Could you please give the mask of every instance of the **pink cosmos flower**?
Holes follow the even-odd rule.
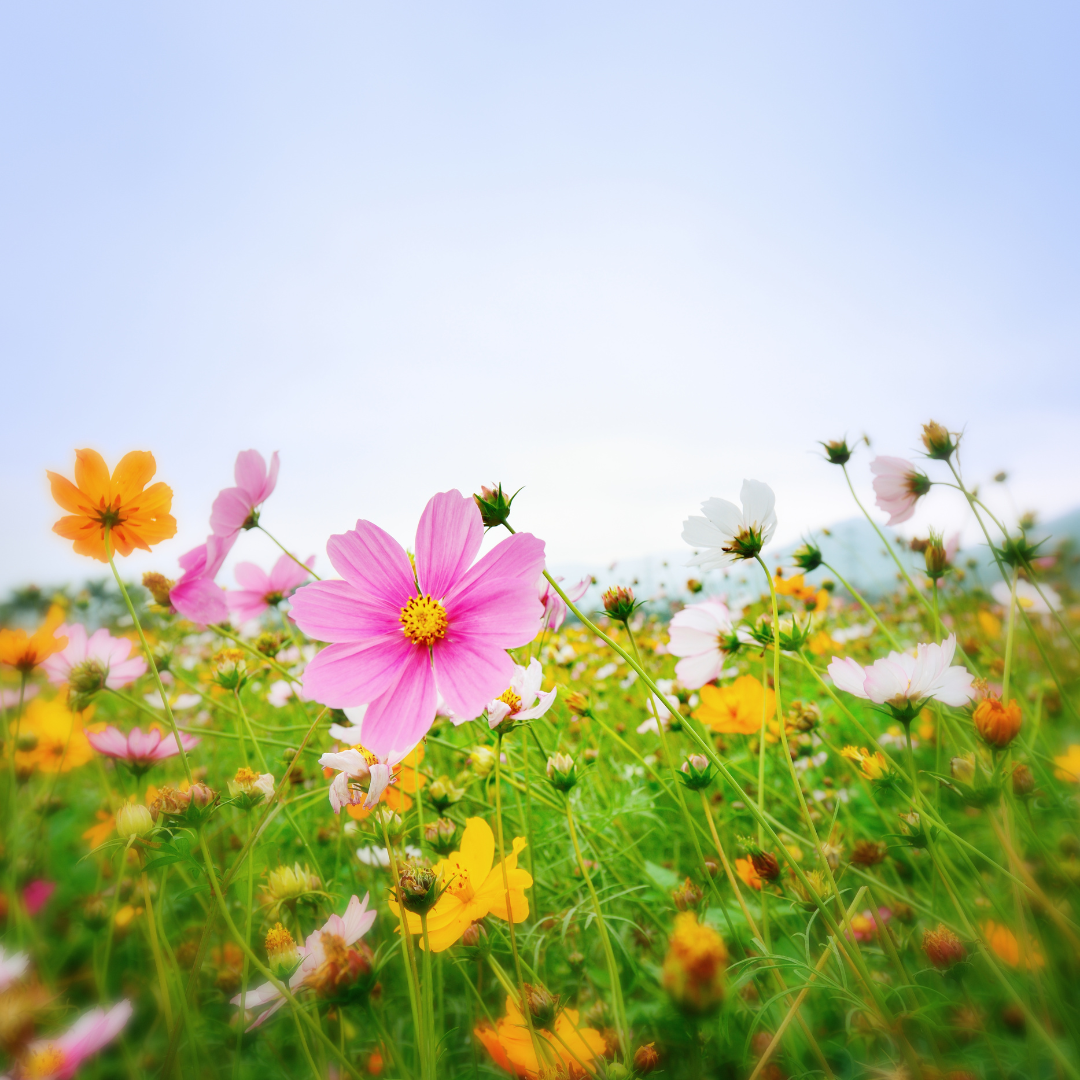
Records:
[[[56,890],[56,883],[42,879],[35,879],[24,888],[22,896],[24,906],[29,916],[34,916],[48,901]]]
[[[174,736],[167,736],[157,727],[152,727],[145,733],[137,726],[126,735],[111,724],[102,731],[86,731],[87,739],[98,752],[114,759],[125,761],[134,771],[142,773],[152,767],[155,763],[176,755],[180,752]],[[180,732],[179,737],[186,752],[194,749],[200,742],[199,738]]]
[[[289,556],[282,554],[268,575],[254,563],[246,562],[235,565],[234,574],[242,589],[227,593],[226,599],[230,612],[241,622],[256,618],[271,606],[276,606],[291,595],[310,575]],[[311,556],[307,561],[306,566],[313,566],[315,557]]]
[[[675,674],[680,683],[688,689],[697,689],[717,678],[722,670],[727,654],[724,647],[734,631],[731,616],[726,604],[719,600],[708,600],[682,609],[673,616],[669,625],[669,639],[668,652],[681,658],[676,665]]]
[[[956,644],[955,635],[950,635],[943,643],[918,644],[915,654],[892,652],[865,668],[852,659],[833,658],[827,670],[837,688],[877,704],[889,705],[901,710],[916,710],[928,700],[933,699],[957,708],[966,704],[974,697],[973,676],[963,665],[951,666]]]
[[[448,709],[464,719],[474,719],[510,683],[516,666],[505,650],[527,644],[537,633],[542,610],[535,587],[544,559],[544,542],[526,532],[509,536],[473,565],[485,532],[476,502],[455,490],[435,495],[426,506],[418,526],[415,543],[415,574],[406,551],[391,536],[369,521],[360,520],[353,531],[331,537],[326,549],[331,562],[344,579],[306,584],[293,595],[291,617],[308,636],[331,643],[308,664],[303,677],[304,690],[316,701],[338,708],[368,705],[364,721],[365,745],[380,758],[407,753],[432,726],[440,693]]]
[[[67,635],[68,644],[62,651],[51,656],[43,662],[42,667],[51,682],[56,685],[72,681],[72,672],[77,677],[83,671],[95,670],[102,678],[102,685],[110,689],[120,689],[142,676],[147,670],[146,660],[138,655],[130,657],[132,642],[125,638],[113,638],[105,627],[88,636],[84,625],[78,624],[64,625],[57,628],[56,635]]]
[[[538,590],[539,598],[544,607],[542,618],[542,626],[551,631],[557,631],[564,622],[567,612],[566,604],[542,574],[538,582]],[[575,603],[582,598],[592,583],[592,576],[586,576],[574,585],[567,587],[563,590],[571,601]],[[562,583],[564,579],[558,576],[555,581]]]
[[[897,457],[877,456],[869,466],[875,477],[873,484],[877,506],[891,515],[886,525],[892,526],[905,522],[913,516],[917,501],[930,490],[931,482],[925,474],[919,472],[911,462]]]
[[[38,1040],[30,1044],[27,1056],[22,1064],[21,1075],[39,1080],[67,1080],[74,1075],[83,1061],[103,1048],[123,1030],[133,1012],[131,1003],[125,999],[107,1011],[98,1007],[85,1014],[65,1033],[55,1040]]]
[[[0,945],[0,992],[24,975],[29,966],[29,956],[25,953],[6,953],[2,945]]]
[[[207,541],[181,556],[178,561],[185,573],[170,592],[169,599],[174,609],[184,617],[200,625],[205,625],[228,621],[229,611],[224,590],[213,582],[227,554],[235,542],[236,534],[225,537],[211,535]]]
[[[279,452],[273,453],[269,470],[261,453],[253,449],[239,453],[235,462],[234,475],[237,486],[221,490],[212,506],[210,524],[214,535],[225,537],[235,536],[240,530],[253,528],[258,522],[258,507],[274,492],[279,469]]]
[[[351,946],[368,932],[376,918],[376,911],[367,909],[369,894],[365,894],[362,902],[353,894],[344,915],[331,914],[324,926],[307,937],[306,943],[296,949],[302,961],[289,979],[289,988],[294,994],[326,959],[321,935],[327,933],[343,939],[347,947]],[[261,1025],[285,1004],[285,999],[272,983],[268,983],[231,999],[231,1003],[243,1009],[263,1009],[247,1030]]]

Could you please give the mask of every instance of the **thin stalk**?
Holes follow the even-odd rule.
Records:
[[[171,1033],[173,1026],[173,1015],[171,997],[157,930],[157,925],[147,876],[144,870],[141,876],[141,884],[144,900],[149,941],[158,977],[167,1031]]]
[[[1014,639],[1016,603],[1016,591],[1019,569],[1014,567],[1010,583],[1010,596],[1002,688],[1002,703],[1008,706],[1012,658]]]
[[[822,565],[832,573],[839,581],[842,586],[863,608],[886,637],[896,651],[902,651],[902,647],[892,633],[882,621],[875,610],[853,586],[849,584],[833,566],[823,561]]]
[[[274,544],[300,567],[304,569],[313,577],[319,581],[323,579],[312,569],[301,561],[286,548],[271,534],[260,523],[255,526],[271,539]]]
[[[437,1039],[435,1029],[431,951],[428,938],[427,921],[427,913],[423,912],[420,916],[424,947],[423,966],[423,1000],[426,1052],[424,1058],[425,1068],[423,1074],[427,1080],[436,1080],[436,1057]]]

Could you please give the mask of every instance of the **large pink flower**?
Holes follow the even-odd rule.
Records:
[[[246,562],[237,564],[234,571],[236,580],[243,588],[228,593],[226,598],[230,611],[241,622],[256,618],[272,605],[276,606],[284,599],[288,598],[311,575],[288,555],[281,555],[268,575],[254,563]],[[314,555],[307,560],[308,567],[314,564]]]
[[[210,523],[213,534],[221,536],[234,536],[242,529],[254,527],[258,521],[258,507],[274,492],[279,469],[279,454],[274,451],[268,470],[265,460],[259,452],[253,449],[239,453],[235,462],[234,475],[237,486],[221,490],[212,506]]]
[[[51,656],[43,662],[42,667],[51,682],[57,685],[71,681],[73,669],[79,676],[81,668],[89,674],[91,666],[102,681],[99,685],[115,690],[124,687],[142,676],[147,670],[146,660],[140,656],[130,657],[132,642],[125,638],[113,638],[105,627],[88,636],[84,625],[78,624],[57,627],[56,636],[66,635],[69,643],[62,651]]]
[[[474,719],[510,684],[516,666],[505,650],[527,644],[538,632],[542,610],[535,584],[544,562],[544,542],[521,532],[504,540],[473,565],[485,532],[475,501],[455,490],[434,495],[423,512],[415,539],[415,576],[408,554],[392,537],[371,522],[360,520],[353,531],[331,537],[327,549],[331,563],[345,580],[315,582],[299,589],[292,598],[292,617],[307,635],[331,643],[307,665],[303,685],[310,698],[339,709],[368,704],[363,723],[366,747],[380,758],[408,750],[426,733],[434,719],[439,693],[450,711],[463,718]]]
[[[875,477],[873,484],[877,506],[891,515],[886,525],[892,526],[903,523],[912,517],[918,499],[929,491],[931,483],[926,475],[919,472],[911,462],[897,457],[877,456],[869,466]]]
[[[98,1007],[85,1014],[64,1034],[55,1039],[38,1040],[30,1044],[27,1055],[22,1064],[22,1075],[47,1080],[67,1080],[74,1075],[83,1061],[99,1051],[120,1033],[132,1015],[133,1009],[129,1001],[124,1000],[107,1011]]]
[[[87,730],[87,739],[98,752],[115,759],[124,761],[137,771],[145,771],[157,762],[179,754],[176,737],[164,735],[158,727],[152,727],[145,733],[137,726],[126,735],[111,724],[102,731]],[[197,738],[182,732],[179,736],[185,751],[191,751],[201,741]]]
[[[541,576],[538,582],[538,591],[540,600],[544,607],[542,618],[542,625],[552,631],[557,631],[564,622],[567,612],[567,606],[545,577]],[[570,601],[575,603],[582,598],[592,583],[592,576],[586,576],[576,583],[563,589]],[[554,579],[560,583],[564,580],[561,576]]]
[[[204,625],[226,621],[230,614],[224,590],[213,581],[226,556],[235,542],[236,533],[226,537],[212,535],[202,544],[181,556],[178,561],[185,573],[169,593],[170,602],[176,611],[193,622]]]

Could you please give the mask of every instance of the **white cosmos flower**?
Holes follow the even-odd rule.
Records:
[[[557,694],[557,687],[547,692],[540,691],[543,678],[543,667],[536,658],[532,658],[527,668],[516,664],[510,686],[499,698],[487,703],[487,713],[490,727],[494,729],[508,717],[524,721],[538,718],[546,713],[553,704]]]
[[[1042,591],[1046,599],[1041,596],[1035,586],[1024,580],[1018,580],[1016,584],[1016,599],[1018,607],[1032,614],[1048,615],[1053,610],[1058,610],[1061,605],[1060,596],[1051,588],[1043,586]],[[993,598],[1007,609],[1010,603],[1010,588],[1007,582],[1001,581],[992,586],[991,591]]]
[[[967,704],[974,696],[973,676],[964,666],[952,665],[956,642],[955,635],[950,635],[943,643],[918,644],[915,654],[892,652],[865,668],[852,659],[833,658],[827,670],[837,688],[877,704],[886,704],[900,709],[917,708],[927,700],[934,699],[946,705],[957,707]]]
[[[348,726],[333,723],[329,729],[332,737],[349,745],[349,749],[322,754],[319,760],[320,766],[339,770],[329,788],[329,799],[335,813],[340,813],[341,807],[362,802],[365,809],[373,808],[388,785],[394,782],[393,768],[412,752],[414,747],[392,753],[381,758],[362,746],[363,732],[362,722],[367,705],[343,710],[352,723]],[[358,784],[368,781],[366,794]]]
[[[682,536],[687,543],[700,550],[689,561],[688,565],[695,565],[704,570],[722,568],[743,559],[753,558],[770,542],[777,523],[774,508],[776,495],[768,485],[756,480],[748,479],[743,481],[741,492],[742,509],[723,499],[711,498],[702,504],[703,517],[690,517],[685,521]]]
[[[681,658],[676,665],[675,672],[680,684],[689,689],[697,689],[717,678],[723,668],[726,653],[723,647],[733,630],[731,614],[726,604],[719,600],[708,600],[682,609],[673,616],[669,625],[668,653]]]

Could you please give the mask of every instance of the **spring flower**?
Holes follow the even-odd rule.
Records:
[[[1057,592],[1048,586],[1042,586],[1042,596],[1034,585],[1020,578],[1016,583],[1016,602],[1018,607],[1030,614],[1049,615],[1053,611],[1059,610],[1061,606],[1061,599]],[[992,586],[990,592],[996,602],[1009,609],[1011,593],[1009,584],[1000,580]]]
[[[393,781],[393,768],[407,756],[408,752],[379,757],[359,744],[342,751],[325,753],[319,759],[319,764],[324,768],[339,770],[329,789],[329,799],[335,813],[339,813],[342,807],[361,803],[366,811],[374,808],[385,790]],[[362,781],[368,781],[368,787],[366,793],[358,784]]]
[[[275,489],[280,464],[278,452],[274,451],[268,470],[265,460],[259,452],[253,449],[238,453],[234,468],[235,487],[223,489],[215,499],[211,511],[210,523],[213,534],[220,537],[235,537],[241,530],[254,528],[258,523],[258,509]]]
[[[281,555],[268,575],[254,563],[246,562],[235,565],[234,574],[242,589],[227,593],[226,599],[230,611],[239,622],[244,622],[258,617],[270,607],[275,607],[289,596],[311,576],[288,555]],[[305,565],[313,566],[315,556],[311,556]]]
[[[63,624],[63,610],[55,604],[49,611],[43,625],[32,635],[21,629],[0,629],[0,664],[9,665],[25,675],[65,648],[68,642],[67,636],[57,636]]]
[[[724,941],[716,931],[707,925],[699,924],[696,914],[688,911],[677,916],[662,970],[662,983],[675,1004],[687,1014],[701,1016],[708,1015],[718,1008],[724,996],[724,983],[728,954]]]
[[[468,926],[490,914],[500,919],[519,922],[529,917],[529,907],[524,891],[532,886],[532,879],[528,872],[517,867],[517,857],[527,844],[523,837],[514,838],[512,852],[504,859],[509,898],[504,884],[502,863],[495,864],[495,837],[490,827],[482,818],[468,818],[459,850],[432,868],[445,885],[445,890],[427,916],[428,939],[432,952],[442,952],[459,940]],[[407,910],[406,915],[409,933],[419,935],[422,929],[420,917]],[[390,900],[389,905],[397,916],[398,904]]]
[[[126,735],[117,728],[110,725],[101,730],[88,730],[86,737],[93,748],[105,756],[125,762],[134,772],[141,774],[158,762],[180,754],[177,743],[178,736],[185,752],[194,749],[200,742],[199,738],[183,733],[176,736],[164,734],[158,726],[153,726],[145,733],[137,725]]]
[[[498,698],[489,702],[486,709],[490,728],[494,730],[505,720],[523,721],[537,719],[545,714],[553,704],[557,694],[557,687],[545,692],[541,690],[544,669],[534,656],[527,667],[516,665],[509,686]],[[452,716],[452,721],[461,722]]]
[[[98,1007],[82,1016],[67,1032],[55,1039],[34,1041],[29,1047],[18,1074],[24,1080],[67,1080],[75,1074],[83,1061],[96,1053],[113,1040],[123,1030],[134,1011],[129,1001],[124,1000],[106,1011]]]
[[[1042,968],[1045,964],[1045,959],[1035,943],[1030,939],[1024,949],[1014,933],[1006,926],[987,919],[981,926],[986,943],[999,959],[1014,968],[1021,967],[1029,969]]]
[[[1055,777],[1062,780],[1073,783],[1080,783],[1080,744],[1071,744],[1064,755],[1055,756],[1054,760],[1055,766]]]
[[[540,601],[544,607],[542,618],[542,627],[555,632],[563,625],[567,612],[566,604],[542,574],[538,582],[538,593]],[[570,601],[575,603],[583,597],[592,583],[592,576],[586,576],[576,583],[563,589]],[[556,576],[555,580],[561,584],[564,579]]]
[[[27,953],[6,953],[2,945],[0,945],[0,992],[24,975],[29,966],[30,959]]]
[[[169,590],[169,601],[178,614],[199,625],[227,622],[229,614],[225,591],[213,582],[235,540],[235,534],[225,537],[211,535],[207,541],[179,557],[178,561],[184,573],[177,583]]]
[[[886,757],[879,751],[870,752],[866,749],[848,745],[841,750],[841,756],[859,766],[862,774],[865,778],[872,781],[881,779],[892,772],[892,766]]]
[[[670,621],[668,653],[680,658],[675,668],[676,677],[683,686],[689,689],[698,689],[719,677],[727,655],[737,643],[732,640],[734,631],[729,610],[726,604],[718,600],[709,600],[684,608],[675,614]]]
[[[16,768],[27,774],[35,768],[44,773],[65,773],[90,761],[93,756],[93,749],[82,726],[82,715],[70,712],[60,699],[46,701],[36,697],[28,706],[19,725],[13,719],[9,726],[13,736],[18,729],[20,742],[15,756]]]
[[[76,450],[75,484],[56,473],[48,472],[53,499],[70,515],[60,519],[52,528],[58,535],[73,541],[75,553],[90,556],[103,562],[108,561],[104,533],[109,529],[110,545],[116,553],[127,557],[135,547],[148,551],[152,546],[175,535],[177,523],[171,515],[172,489],[162,482],[145,487],[156,471],[156,463],[152,453],[139,451],[129,453],[122,458],[110,476],[103,458],[93,449]]]
[[[567,1007],[557,1012],[550,1030],[534,1026],[533,1033],[543,1052],[543,1061],[538,1061],[537,1052],[521,1009],[509,995],[506,1001],[506,1014],[494,1027],[484,1022],[474,1032],[499,1067],[516,1076],[531,1080],[555,1074],[569,1076],[581,1075],[581,1062],[586,1065],[602,1056],[605,1049],[605,1039],[595,1028],[579,1026],[580,1013]]]
[[[700,688],[701,703],[691,715],[716,733],[751,734],[762,728],[763,718],[775,712],[775,694],[773,690],[763,687],[759,680],[749,674],[737,677],[728,687],[719,688],[709,685]]]
[[[931,963],[936,967],[943,970],[948,969],[965,958],[966,950],[958,936],[939,922],[935,930],[924,930],[922,947]]]
[[[957,707],[964,705],[974,697],[973,677],[964,666],[950,666],[955,652],[956,639],[954,633],[940,644],[918,644],[915,654],[892,652],[865,668],[852,659],[834,658],[827,669],[837,688],[874,703],[887,705],[910,720],[928,700],[934,699],[946,705]]]
[[[760,891],[763,885],[763,880],[756,870],[752,861],[749,857],[741,857],[736,859],[735,865],[737,874],[747,886],[756,890]]]
[[[472,566],[485,532],[476,504],[455,490],[435,495],[426,506],[416,534],[415,576],[407,553],[393,538],[369,521],[359,521],[355,530],[330,538],[327,549],[332,564],[345,580],[316,582],[300,588],[292,598],[292,617],[307,635],[331,643],[306,666],[303,686],[312,698],[336,708],[368,705],[364,719],[365,745],[380,757],[407,752],[427,731],[435,718],[438,694],[453,714],[472,720],[511,683],[516,666],[505,650],[527,644],[536,635],[541,610],[534,586],[544,559],[544,542],[524,532],[508,537]]]
[[[917,501],[930,490],[931,482],[928,477],[918,471],[912,463],[897,457],[879,456],[870,463],[870,469],[876,475],[873,484],[877,506],[890,515],[887,525],[892,526],[902,523],[912,518]]]
[[[753,558],[768,544],[775,530],[777,521],[774,510],[775,496],[770,486],[755,480],[744,480],[741,491],[742,510],[724,499],[711,498],[701,505],[705,517],[690,517],[684,523],[682,538],[693,547],[704,549],[690,558],[688,565],[700,566],[703,570],[716,569],[731,565],[736,561]]]
[[[103,688],[117,690],[133,682],[147,671],[146,660],[140,656],[131,656],[132,642],[126,638],[113,638],[105,627],[89,635],[82,624],[58,625],[56,633],[67,637],[67,645],[59,652],[47,658],[41,665],[50,682],[56,685],[68,683],[74,692],[85,697]]]
[[[976,730],[988,745],[996,749],[1002,749],[1010,744],[1019,732],[1022,725],[1022,716],[1020,707],[1015,700],[1010,700],[1007,705],[994,696],[988,696],[978,704],[974,711],[972,718]]]
[[[241,767],[228,783],[229,795],[238,802],[243,809],[251,809],[256,806],[269,802],[273,796],[275,788],[274,776],[270,773],[259,774],[247,767]]]
[[[369,931],[376,918],[376,911],[367,909],[368,895],[361,901],[353,894],[344,915],[331,914],[323,927],[309,935],[304,945],[295,948],[302,961],[289,979],[289,988],[295,994],[316,973],[327,959],[322,937],[326,934],[339,939],[345,947],[352,946]],[[285,999],[272,983],[266,983],[261,986],[231,999],[231,1003],[245,1010],[260,1010],[248,1030],[261,1025],[285,1004]]]

